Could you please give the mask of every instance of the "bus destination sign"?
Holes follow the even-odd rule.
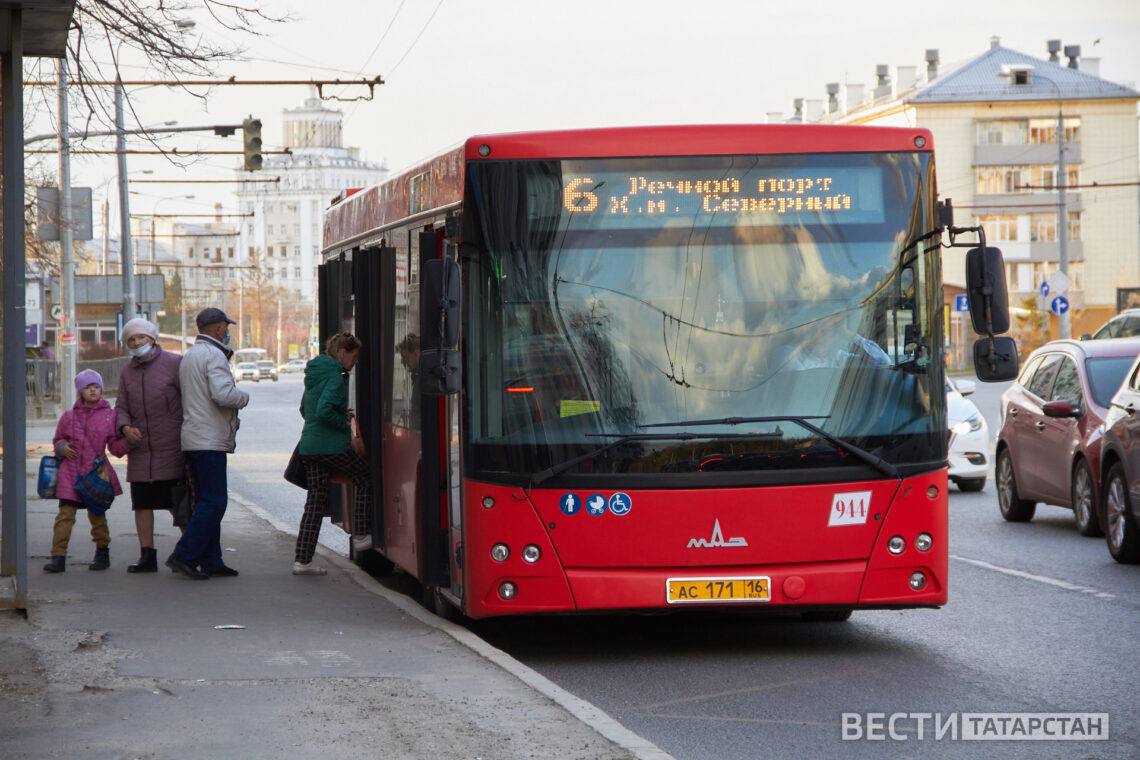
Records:
[[[595,171],[564,175],[562,206],[567,214],[601,217],[603,226],[642,226],[661,223],[662,218],[679,217],[690,223],[694,217],[710,217],[707,223],[730,225],[766,225],[836,223],[882,223],[884,198],[881,169],[874,167],[836,167],[829,171],[785,172],[761,175],[754,171],[729,172],[719,177],[702,176],[694,171],[640,173]]]

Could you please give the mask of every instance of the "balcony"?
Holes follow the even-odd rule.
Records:
[[[993,214],[1008,214],[1019,215],[1035,212],[1034,206],[1040,206],[1040,212],[1056,212],[1059,201],[1059,194],[1050,192],[1024,192],[1022,193],[976,194],[971,204],[974,215]],[[1066,194],[1066,204],[1068,212],[1080,212],[1084,210],[1080,192],[1071,191]]]
[[[1019,145],[975,145],[975,166],[1057,164],[1057,144],[1021,144]],[[1067,164],[1078,164],[1082,162],[1081,143],[1067,143],[1065,147]]]
[[[1059,243],[1052,241],[1031,242],[1027,241],[1004,241],[988,240],[987,244],[1000,248],[1003,254],[1004,260],[1008,262],[1059,262]],[[1068,240],[1067,245],[1067,254],[1069,262],[1083,261],[1083,243],[1079,240]]]

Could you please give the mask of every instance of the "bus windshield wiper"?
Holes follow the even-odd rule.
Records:
[[[595,458],[608,451],[631,442],[642,441],[677,440],[686,440],[780,438],[784,433],[777,428],[775,432],[765,433],[720,434],[704,434],[688,432],[623,434],[619,433],[600,433],[587,435],[601,437],[620,436],[615,440],[587,453],[559,463],[534,474],[531,478],[528,488],[532,489],[548,479],[564,472],[582,462]]]
[[[792,422],[812,432],[837,447],[842,449],[891,478],[902,479],[895,466],[876,455],[856,445],[846,441],[826,431],[809,421],[813,419],[827,419],[827,416],[819,415],[805,416],[779,415],[777,416],[731,417],[716,419],[685,420],[644,425],[638,426],[644,428],[667,427],[685,427],[711,425],[726,425],[731,426],[748,423],[781,422]]]

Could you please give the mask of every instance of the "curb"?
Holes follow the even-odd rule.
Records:
[[[415,619],[450,636],[460,644],[519,679],[525,684],[565,709],[574,717],[639,760],[675,760],[672,756],[648,740],[631,731],[593,704],[572,694],[500,649],[496,648],[465,628],[432,614],[407,597],[381,585],[349,559],[318,543],[317,553],[339,569],[345,572],[363,589],[384,599]],[[231,490],[228,497],[280,532],[296,537],[296,530],[257,505]]]

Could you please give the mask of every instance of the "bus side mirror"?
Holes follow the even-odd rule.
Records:
[[[1007,288],[1003,258],[1000,249],[992,247],[977,247],[969,250],[966,257],[966,285],[969,309],[974,331],[982,335],[1006,333],[1010,328],[1010,320]]]
[[[983,382],[1000,382],[1015,379],[1018,373],[1019,364],[1016,343],[1013,338],[1002,336],[976,340],[973,347],[973,361],[976,375]]]

